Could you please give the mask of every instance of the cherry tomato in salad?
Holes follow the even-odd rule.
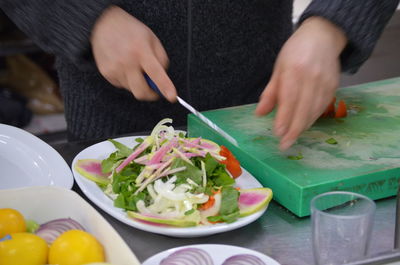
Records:
[[[221,146],[220,155],[226,157],[226,160],[219,161],[223,164],[225,164],[227,169],[234,179],[238,177],[242,174],[242,170],[239,162],[235,157],[230,151],[230,150],[225,147],[226,146]]]

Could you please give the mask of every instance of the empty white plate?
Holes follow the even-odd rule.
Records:
[[[58,152],[46,143],[37,137],[19,128],[7,125],[0,124],[0,189],[8,189],[33,186],[57,186],[69,189],[73,186],[73,177],[70,169],[65,161]]]

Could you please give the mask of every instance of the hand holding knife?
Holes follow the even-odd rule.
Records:
[[[238,145],[237,141],[218,126],[198,111],[192,106],[178,96],[177,95],[177,99],[180,104],[196,116],[214,130],[226,139],[231,143],[236,146],[238,146]],[[150,88],[162,97],[164,97],[161,92],[157,86],[145,72],[144,76]]]

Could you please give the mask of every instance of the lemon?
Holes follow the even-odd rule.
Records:
[[[0,239],[7,235],[8,234],[20,232],[25,232],[26,230],[26,226],[24,216],[18,211],[14,209],[6,208],[2,208],[4,209],[0,209]]]
[[[96,263],[92,263],[84,264],[85,265],[114,265],[110,263],[105,263],[101,262],[97,263],[96,261]]]
[[[11,238],[4,240],[0,242],[0,265],[41,265],[46,264],[47,260],[48,250],[47,244],[44,239],[36,235],[29,233],[15,233],[10,235]]]
[[[49,264],[68,265],[80,265],[88,263],[99,262],[105,262],[104,251],[103,246],[99,243],[95,237],[88,233],[84,231],[78,230],[69,230],[57,237],[50,247],[49,252]]]

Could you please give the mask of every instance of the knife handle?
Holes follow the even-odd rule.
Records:
[[[152,79],[145,73],[144,72],[144,77],[146,81],[150,88],[160,96],[164,98],[165,98],[164,96],[159,89]]]

